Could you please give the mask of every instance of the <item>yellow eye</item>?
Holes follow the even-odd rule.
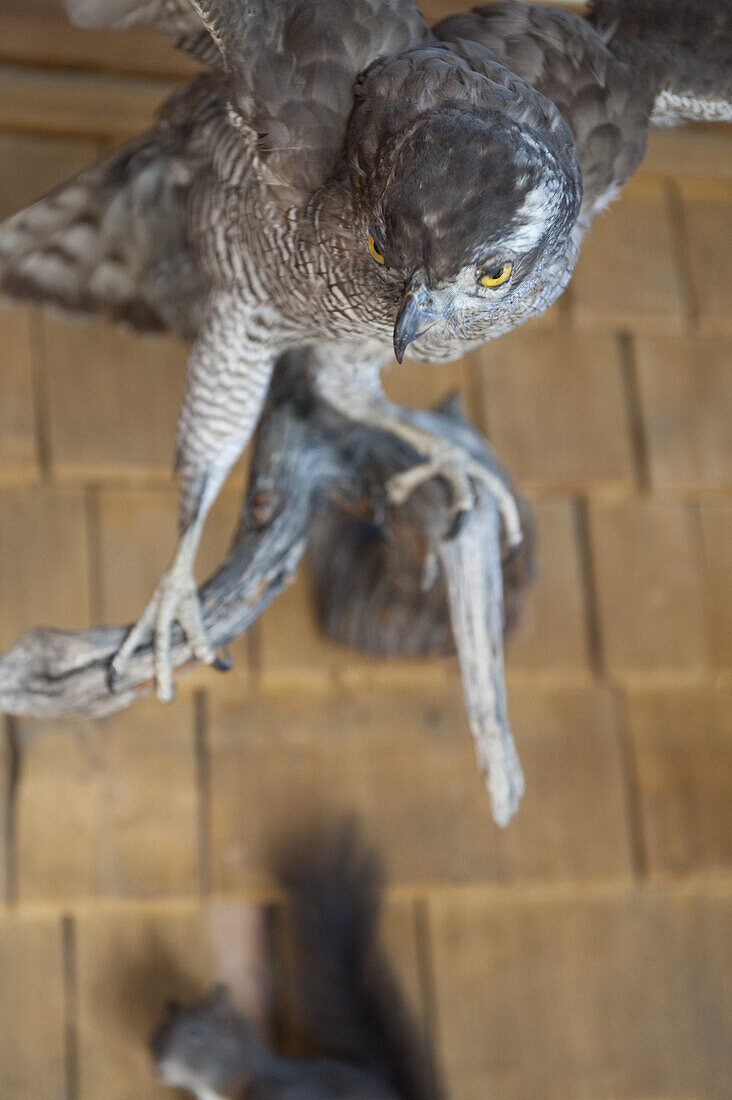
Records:
[[[497,268],[488,272],[479,279],[481,285],[487,287],[497,287],[503,285],[509,278],[511,274],[513,265],[509,262],[505,262]]]
[[[384,264],[384,257],[376,248],[373,234],[369,234],[368,241],[368,246],[370,253],[376,262],[380,264]]]

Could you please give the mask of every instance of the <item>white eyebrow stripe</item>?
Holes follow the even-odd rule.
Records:
[[[505,237],[504,245],[519,252],[526,252],[537,246],[555,216],[561,195],[555,182],[542,181],[528,193],[522,205],[518,210],[516,216],[517,226]]]

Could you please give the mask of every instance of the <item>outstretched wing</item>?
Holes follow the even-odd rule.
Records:
[[[165,118],[157,127],[119,149],[39,201],[0,224],[0,296],[42,301],[76,313],[102,313],[141,330],[172,329],[186,335],[195,333],[208,285],[187,236],[186,202],[197,164],[188,153],[184,133],[172,130]],[[190,99],[201,94],[195,84],[180,97]]]
[[[353,85],[359,73],[381,56],[399,53],[428,41],[431,35],[423,18],[410,0],[64,0],[71,18],[86,25],[128,26],[145,23],[173,37],[183,47],[225,72],[231,120],[256,149],[265,177],[297,199],[312,194],[337,168],[353,99]]]
[[[610,49],[626,61],[653,86],[654,100],[651,124],[665,128],[674,126],[683,121],[732,121],[732,0],[595,0],[591,7],[590,20],[608,39]]]
[[[309,194],[335,172],[342,150],[347,120],[353,105],[353,88],[357,75],[381,56],[398,54],[429,39],[427,24],[409,0],[257,0],[258,16],[249,13],[243,18],[241,0],[194,0],[220,35],[221,47],[233,86],[233,105],[240,119],[257,133],[259,155],[269,171],[285,184]]]
[[[89,28],[114,27],[122,29],[140,25],[149,26],[172,39],[176,45],[211,67],[215,67],[220,61],[219,53],[200,15],[190,0],[62,0],[70,20],[78,26]]]

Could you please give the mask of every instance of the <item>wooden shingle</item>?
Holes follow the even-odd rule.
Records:
[[[682,198],[687,244],[687,253],[694,290],[694,309],[702,333],[732,333],[732,276],[729,253],[732,248],[732,179],[681,179],[678,184]]]
[[[83,912],[76,924],[79,1085],[79,1100],[125,1100],[139,1096],[151,1100],[166,1100],[171,1090],[157,1081],[148,1042],[154,1027],[166,1017],[166,1003],[171,997],[185,1003],[208,993],[211,981],[210,944],[205,915],[193,901],[164,911],[138,906]]]
[[[457,1100],[480,1100],[492,1094],[506,1100],[622,1097],[626,1100],[646,1100],[650,1097],[723,1097],[732,1076],[732,1046],[729,1042],[730,989],[727,979],[732,958],[729,931],[732,903],[728,890],[716,894],[642,890],[588,892],[585,896],[436,898],[430,906],[440,1048],[447,1073],[449,1095]]]
[[[682,331],[689,308],[679,247],[672,231],[672,209],[662,182],[650,176],[636,178],[624,191],[621,199],[598,217],[583,242],[571,288],[572,315],[582,327],[619,328],[660,333]]]
[[[0,967],[3,977],[3,994],[0,998],[0,1094],[14,1100],[36,1100],[66,1096],[64,977],[61,916],[57,913],[39,916],[5,912],[0,917]]]
[[[53,899],[58,902],[98,896],[135,897],[190,895],[197,890],[199,872],[198,855],[199,804],[192,701],[184,698],[170,707],[151,699],[140,702],[132,709],[98,723],[78,720],[52,722],[26,721],[19,726],[23,743],[23,773],[16,808],[16,840],[18,856],[18,892],[22,901]]]
[[[43,315],[43,371],[48,407],[50,460],[54,477],[69,479],[92,478],[128,478],[170,480],[173,466],[177,418],[181,399],[186,348],[172,337],[146,336],[125,332],[102,320],[69,320]]]
[[[83,496],[78,492],[39,488],[9,489],[0,492],[0,608],[0,650],[10,645],[23,633],[42,623],[65,628],[78,628],[89,625],[90,616],[87,535]]]
[[[729,674],[732,670],[732,556],[729,551],[732,544],[732,499],[727,498],[717,501],[702,502],[700,506],[705,575],[707,587],[707,602],[714,662],[718,671]]]
[[[549,489],[630,488],[634,480],[633,461],[619,344],[614,336],[572,331],[566,325],[550,329],[521,328],[499,340],[488,343],[475,356],[480,360],[484,410],[489,436],[500,457],[520,485]]]
[[[37,424],[33,390],[31,338],[31,311],[27,308],[1,306],[0,311],[0,332],[2,336],[0,349],[0,484],[32,481],[38,477],[39,459],[37,444]]]
[[[641,338],[636,339],[634,347],[650,476],[653,487],[663,490],[674,489],[718,490],[732,487],[732,442],[729,429],[732,416],[732,338],[674,337]]]
[[[506,659],[509,676],[517,672],[523,675],[554,675],[565,680],[568,675],[583,676],[589,674],[591,658],[588,630],[586,596],[579,538],[579,522],[575,502],[565,497],[545,497],[531,500],[537,535],[537,577],[525,600],[515,632],[507,641]]]
[[[676,875],[691,872],[728,872],[732,865],[732,698],[727,690],[666,690],[631,692],[628,701],[629,724],[644,832],[644,848],[651,873]]]
[[[700,573],[701,558],[696,519],[693,509],[684,503],[658,501],[652,498],[618,503],[594,503],[590,510],[590,530],[602,645],[607,668],[615,675],[632,678],[680,672],[699,677],[709,668],[709,645],[705,612],[705,592]]]
[[[274,838],[299,830],[312,814],[329,818],[353,813],[362,823],[367,837],[382,851],[391,882],[401,884],[567,878],[629,874],[630,859],[614,700],[607,692],[587,690],[513,690],[508,706],[527,777],[527,794],[515,821],[504,831],[493,826],[487,795],[477,768],[458,686],[437,682],[399,687],[371,685],[369,692],[265,693],[255,696],[219,691],[211,697],[211,858],[213,885],[216,891],[259,890],[270,885],[269,854]]]

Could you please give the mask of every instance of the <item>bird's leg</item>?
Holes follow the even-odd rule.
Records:
[[[389,432],[406,443],[424,458],[423,462],[408,468],[390,478],[386,487],[389,500],[396,505],[403,504],[417,487],[437,475],[447,482],[451,492],[452,530],[457,532],[463,516],[475,506],[474,483],[484,484],[495,499],[504,525],[506,541],[510,548],[517,548],[522,540],[518,506],[509,486],[462,448],[412,419],[408,410],[390,401],[381,387],[380,371],[386,361],[382,349],[348,348],[345,344],[309,350],[312,360],[309,367],[315,392],[347,418],[375,429]]]
[[[523,541],[517,503],[506,483],[459,447],[401,415],[398,407],[384,401],[360,411],[358,418],[373,427],[387,430],[408,444],[424,457],[425,461],[392,476],[387,484],[387,493],[390,501],[397,505],[404,503],[415,489],[436,475],[448,483],[452,496],[451,508],[454,530],[459,526],[462,516],[475,506],[474,482],[483,483],[495,498],[504,524],[507,544],[514,549]]]
[[[111,689],[123,673],[132,654],[152,634],[154,638],[154,668],[158,697],[163,701],[170,701],[174,695],[171,659],[171,629],[174,622],[178,621],[195,656],[200,660],[222,670],[230,666],[230,658],[217,655],[208,638],[204,627],[194,574],[194,563],[209,506],[200,507],[180,538],[173,560],[161,579],[143,614],[128,634],[110,666],[109,681]],[[214,500],[216,492],[207,494]]]
[[[206,518],[231,467],[245,447],[257,423],[272,372],[275,355],[269,339],[275,319],[251,308],[236,287],[217,293],[208,303],[207,314],[187,364],[186,385],[179,423],[177,449],[182,478],[180,539],[174,556],[139,621],[128,634],[109,668],[110,689],[124,672],[133,652],[152,635],[154,644],[154,669],[159,699],[171,700],[174,692],[171,658],[171,629],[178,621],[196,658],[224,670],[231,662],[218,656],[206,635],[194,575],[194,563]]]

